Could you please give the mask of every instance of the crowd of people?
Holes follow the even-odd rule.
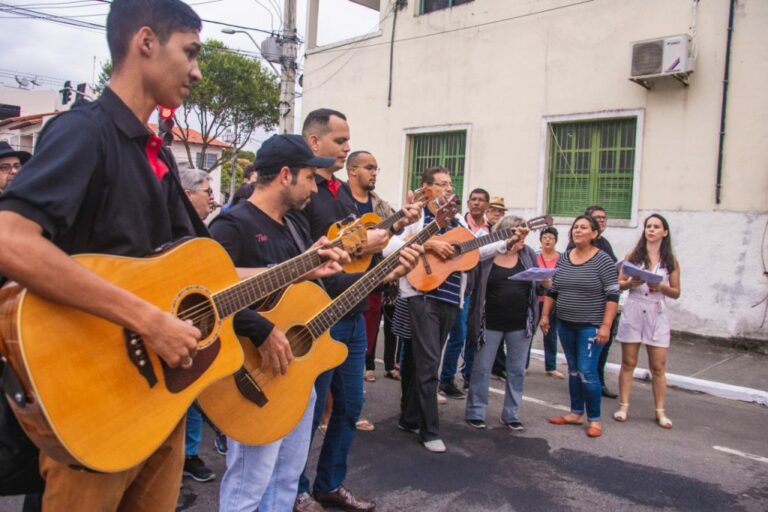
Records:
[[[477,237],[509,231],[513,236],[478,247],[479,264],[467,271],[454,271],[435,289],[421,292],[407,278],[428,253],[447,263],[456,255],[456,246],[435,236],[419,246],[409,241],[441,213],[410,193],[399,211],[374,191],[381,171],[371,151],[351,149],[351,124],[342,112],[322,107],[306,115],[301,135],[275,135],[263,143],[248,170],[246,181],[226,209],[205,226],[214,205],[207,172],[179,168],[146,124],[157,105],[179,106],[201,75],[197,62],[201,21],[189,6],[177,0],[113,0],[106,29],[115,72],[99,100],[81,103],[57,117],[43,129],[33,156],[0,142],[0,273],[44,297],[96,315],[140,334],[168,367],[191,368],[201,334],[196,327],[119,288],[74,262],[67,255],[88,252],[144,257],[166,243],[187,236],[211,237],[222,245],[243,277],[316,249],[325,262],[301,278],[320,284],[333,300],[368,273],[341,271],[352,256],[325,238],[330,228],[345,219],[374,212],[383,219],[399,216],[387,229],[369,228],[364,253],[372,256],[369,270],[396,253],[396,267],[381,278],[378,288],[329,328],[331,337],[345,345],[348,355],[339,366],[319,375],[300,420],[286,437],[266,445],[250,445],[216,432],[216,449],[227,457],[218,500],[222,511],[321,511],[326,505],[352,511],[374,511],[376,503],[346,488],[349,457],[357,431],[375,427],[362,418],[365,382],[376,382],[376,341],[384,321],[384,377],[400,381],[402,393],[398,425],[434,454],[448,450],[440,429],[439,403],[466,398],[465,422],[474,429],[486,429],[490,379],[495,375],[506,382],[500,423],[513,432],[523,431],[522,398],[534,333],[540,329],[544,336],[545,372],[555,380],[567,377],[557,369],[558,338],[566,360],[571,412],[548,420],[556,425],[587,425],[587,437],[602,435],[601,397],[616,397],[607,387],[603,368],[612,339],[621,343],[622,360],[616,421],[628,421],[630,389],[641,343],[646,345],[651,368],[658,426],[672,428],[664,407],[664,368],[670,333],[665,301],[680,295],[680,266],[673,254],[669,223],[657,213],[645,219],[641,238],[623,260],[663,278],[659,285],[625,274],[604,234],[608,221],[605,208],[591,205],[567,230],[568,248],[558,254],[558,229],[551,227],[541,230],[539,252],[526,243],[526,220],[508,213],[504,198],[477,187],[469,194],[464,215],[456,215],[438,234],[464,228]],[[216,478],[197,453],[206,416],[195,404],[166,441],[142,464],[118,473],[99,473],[70,467],[43,451],[39,461],[45,492],[27,499],[24,510],[174,510],[183,473],[203,482]],[[295,358],[287,333],[253,308],[235,314],[234,331],[258,348],[263,371],[286,376]],[[422,172],[421,187],[430,197],[449,198],[454,194],[451,171],[438,165]],[[536,280],[521,277],[534,268],[556,269],[552,278]],[[322,445],[314,472],[307,467],[311,442]],[[349,181],[335,177],[344,168]],[[627,296],[619,316],[621,291]]]

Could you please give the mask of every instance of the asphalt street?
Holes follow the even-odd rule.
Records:
[[[449,449],[445,454],[428,453],[412,435],[397,430],[399,383],[385,378],[380,367],[377,382],[366,384],[367,395],[364,416],[376,424],[374,432],[359,432],[352,450],[347,486],[355,492],[376,499],[378,511],[419,511],[656,510],[725,510],[768,511],[768,407],[669,388],[667,413],[674,423],[674,429],[666,431],[655,425],[650,383],[635,381],[628,422],[620,425],[609,418],[617,405],[615,400],[603,400],[604,434],[600,439],[587,438],[583,427],[548,425],[546,418],[567,411],[567,383],[544,375],[541,361],[534,360],[527,379],[522,415],[526,431],[514,434],[499,424],[503,383],[494,379],[487,420],[489,428],[480,432],[463,423],[465,400],[452,400],[440,407],[442,435]],[[218,481],[200,484],[185,477],[178,509],[193,512],[217,510]],[[212,432],[206,428],[201,455],[220,476],[224,470],[224,458],[213,451]],[[1,498],[0,511],[21,511],[19,498]],[[310,456],[310,468],[316,459],[320,444],[316,440]]]

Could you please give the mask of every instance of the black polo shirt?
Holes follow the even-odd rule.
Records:
[[[159,181],[147,157],[147,143],[156,141],[149,130],[111,89],[107,88],[97,101],[81,104],[71,110],[58,115],[45,126],[38,140],[33,157],[0,198],[0,210],[14,211],[40,225],[46,237],[68,254],[91,252],[139,257],[147,255],[168,242],[193,234],[206,235],[206,230],[198,217],[190,217],[189,203],[178,182],[176,165],[168,150],[161,150],[159,158],[169,170]]]
[[[341,182],[335,196],[329,188],[328,180],[317,173],[315,177],[318,191],[312,198],[309,204],[303,209],[299,218],[306,223],[304,227],[310,234],[311,239],[315,241],[326,235],[331,225],[350,216],[358,217],[358,213],[354,200],[347,184]],[[347,273],[343,272],[322,280],[331,298],[335,298],[342,293],[365,273]],[[364,300],[353,309],[347,316],[352,316],[367,310],[367,300]]]
[[[302,237],[303,247],[299,247],[287,226],[276,221],[249,201],[244,200],[214,219],[210,226],[211,234],[227,251],[236,267],[249,268],[261,268],[274,266],[299,255],[311,245],[308,234],[297,226],[297,234]],[[260,346],[267,338],[274,326],[271,322],[254,311],[247,308],[234,316],[234,329],[238,335],[249,337],[256,346]]]

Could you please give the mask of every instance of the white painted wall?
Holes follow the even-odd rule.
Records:
[[[715,182],[729,1],[674,0],[476,0],[468,4],[417,17],[418,1],[398,13],[394,50],[392,106],[387,105],[392,14],[383,9],[379,35],[309,51],[305,63],[303,112],[325,106],[346,112],[351,125],[351,148],[371,150],[383,170],[378,179],[378,192],[397,203],[403,195],[407,164],[405,138],[409,131],[456,124],[469,126],[471,134],[464,194],[476,186],[505,197],[508,204],[529,214],[543,213],[546,172],[542,177],[542,154],[547,142],[542,124],[548,117],[630,110],[643,112],[643,128],[636,156],[642,160],[636,194],[637,218],[625,227],[610,226],[607,235],[619,252],[626,252],[639,234],[639,224],[649,211],[660,211],[669,219],[683,270],[683,296],[673,307],[675,329],[717,336],[746,336],[768,340],[768,325],[760,326],[764,309],[749,307],[768,294],[768,278],[763,273],[760,251],[768,210],[768,122],[768,96],[763,92],[768,81],[768,1],[738,0],[734,24],[721,205],[715,204]],[[630,42],[680,33],[693,34],[697,57],[689,88],[671,80],[657,83],[651,92],[627,80],[630,66]]]

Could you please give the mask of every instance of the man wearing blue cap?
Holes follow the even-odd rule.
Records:
[[[225,248],[238,268],[261,268],[277,264],[298,255],[310,246],[317,247],[328,242],[324,237],[313,245],[308,233],[296,221],[293,214],[306,206],[317,191],[315,176],[316,168],[330,166],[334,160],[315,156],[301,135],[273,135],[257,152],[255,165],[258,175],[252,195],[215,219],[210,226],[211,233]],[[283,511],[291,509],[296,495],[299,477],[307,461],[315,399],[313,392],[304,416],[292,432],[282,439],[264,446],[245,445],[228,439],[227,469],[222,480],[220,499],[220,511]],[[285,374],[293,357],[287,336],[254,310],[245,310],[235,315],[234,324],[236,334],[248,337],[258,347],[265,370],[271,367],[273,374]],[[307,279],[318,279],[331,276],[341,270],[339,262],[348,261],[348,256],[338,248],[320,252],[329,258],[329,262],[303,277]]]

